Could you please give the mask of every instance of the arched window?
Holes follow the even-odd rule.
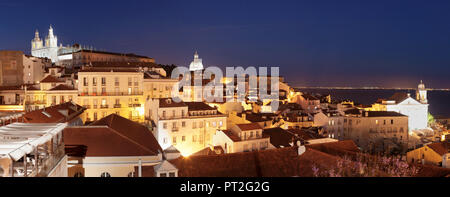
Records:
[[[134,172],[130,172],[129,174],[128,172],[128,177],[134,177],[135,173]]]
[[[74,175],[74,177],[84,177],[83,173],[79,172],[76,172]]]
[[[103,172],[102,174],[101,172],[101,177],[111,177],[111,175],[107,172]]]

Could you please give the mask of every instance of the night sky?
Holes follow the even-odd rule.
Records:
[[[58,1],[7,1],[0,1],[0,49],[21,50],[30,53],[30,42],[37,28],[42,38],[47,35],[49,25],[52,24],[59,43],[91,45],[98,49],[115,52],[135,53],[155,58],[157,63],[187,66],[193,58],[193,54],[197,49],[206,66],[279,66],[281,73],[292,86],[352,86],[415,87],[421,78],[429,88],[450,88],[450,1],[364,1],[269,1],[219,1],[215,0],[203,1],[192,0],[176,1],[167,0],[151,1]]]

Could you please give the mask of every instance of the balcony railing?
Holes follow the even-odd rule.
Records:
[[[84,108],[89,109],[92,107],[89,105],[83,105]]]
[[[140,104],[129,104],[129,107],[140,107],[142,105]]]
[[[37,101],[26,101],[25,103],[29,105],[39,105],[46,104],[46,100],[39,100]]]
[[[91,94],[84,93],[80,93],[79,97],[80,96],[130,96],[139,95],[143,95],[143,92],[141,91],[137,92],[110,92],[94,93],[89,93]]]
[[[109,107],[107,106],[109,105],[100,105],[100,108],[104,109]]]
[[[172,132],[176,132],[180,130],[179,129],[178,127],[173,127],[172,130]]]
[[[121,104],[114,104],[114,108],[121,108]]]

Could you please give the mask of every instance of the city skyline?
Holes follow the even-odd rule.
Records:
[[[444,22],[449,18],[449,14],[445,12],[450,5],[446,3],[436,4],[413,1],[390,3],[359,3],[348,1],[338,4],[324,1],[319,3],[285,2],[278,4],[266,2],[206,2],[202,1],[190,2],[143,2],[135,1],[128,4],[93,2],[88,5],[84,2],[64,4],[50,1],[37,3],[21,1],[19,2],[2,2],[0,8],[2,18],[10,18],[4,25],[10,27],[0,29],[0,49],[20,50],[30,54],[30,42],[36,29],[45,37],[49,24],[53,25],[60,41],[63,45],[78,43],[113,52],[130,52],[155,58],[156,63],[187,66],[194,51],[198,51],[206,66],[279,66],[281,75],[294,86],[361,87],[412,88],[422,79],[430,88],[449,88],[450,79],[446,76],[450,68],[449,47],[450,27]],[[33,6],[21,6],[28,3]]]

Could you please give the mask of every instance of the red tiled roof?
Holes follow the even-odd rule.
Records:
[[[112,129],[119,134],[138,144],[142,145],[146,148],[156,153],[159,151],[162,153],[163,151],[156,139],[148,128],[140,124],[127,119],[121,116],[114,114],[105,117],[97,121],[90,124],[90,126],[107,126]]]
[[[438,142],[436,143],[428,144],[427,146],[433,150],[435,152],[442,156],[443,155],[449,153],[450,147],[450,143],[446,142]]]
[[[237,142],[242,140],[231,131],[227,130],[222,130],[222,132],[226,135],[234,142]]]
[[[297,137],[303,140],[307,140],[316,139],[324,138],[324,137],[316,133],[311,132],[306,130],[298,129],[289,129],[286,131]]]
[[[175,102],[170,98],[160,98],[159,101],[159,106],[160,108],[177,107],[182,107],[187,106],[183,101],[179,102]]]
[[[397,102],[395,103],[400,103],[408,98],[408,94],[405,92],[398,92],[396,93],[388,99],[391,100],[393,100]]]
[[[147,144],[142,144],[130,139],[128,135],[124,135],[106,126],[99,127],[85,126],[80,127],[69,127],[65,128],[63,132],[64,142],[66,146],[82,145],[87,147],[87,150],[84,156],[145,156],[156,155],[159,153],[150,149]],[[148,144],[155,143],[149,137],[145,137],[142,141],[147,141]],[[146,134],[151,136],[151,133]]]
[[[188,106],[188,110],[191,111],[209,110],[214,110],[216,109],[212,107],[205,103],[201,102],[183,102]]]
[[[243,124],[236,124],[236,126],[240,128],[241,132],[242,131],[252,130],[263,129],[259,124],[255,123],[247,123]]]
[[[209,155],[213,155],[224,154],[224,151],[222,147],[220,146],[215,146],[214,145],[213,150],[209,147],[203,149],[192,154],[191,156]]]
[[[41,80],[40,83],[51,83],[66,82],[62,79],[60,79],[51,75],[48,75],[48,76]]]
[[[361,152],[358,148],[356,144],[351,140],[346,140],[342,141],[334,142],[315,144],[310,144],[305,146],[308,148],[314,149],[318,151],[319,151],[332,155],[337,156],[354,155]]]
[[[187,158],[181,157],[170,161],[178,170],[178,175],[181,177],[281,177],[298,176],[299,168],[300,166],[296,148],[285,148],[283,149],[273,149],[262,151],[216,155],[198,156],[191,156]]]
[[[61,84],[59,85],[58,85],[50,89],[50,91],[65,90],[75,90],[74,88],[67,85]]]
[[[25,119],[24,122],[31,123],[56,123],[69,122],[80,115],[85,109],[82,107],[78,105],[71,102],[67,102],[65,103],[53,106],[47,107],[43,109],[31,111],[24,114]]]

